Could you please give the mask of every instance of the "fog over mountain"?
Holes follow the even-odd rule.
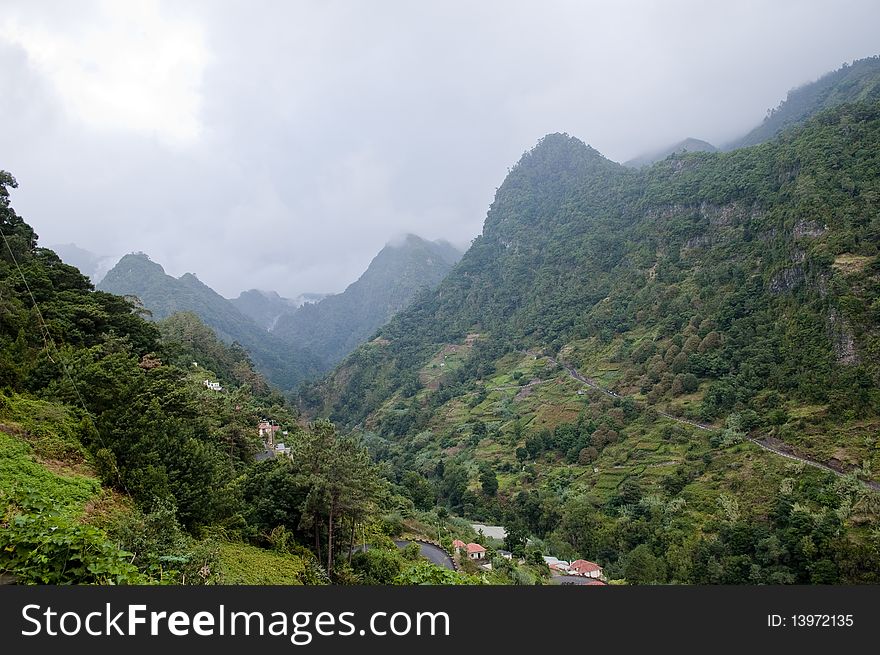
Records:
[[[46,244],[71,243],[95,253],[149,252],[175,277],[192,270],[226,298],[247,288],[272,289],[291,299],[304,292],[339,293],[367,267],[391,233],[411,233],[468,244],[479,232],[492,196],[511,164],[542,135],[560,130],[579,137],[610,159],[621,162],[692,136],[720,146],[758,125],[783,92],[876,51],[880,5],[871,1],[611,3],[533,2],[335,4],[203,2],[106,3],[95,0],[73,4],[37,2],[5,6],[0,19],[0,73],[3,164],[21,183],[12,198]]]

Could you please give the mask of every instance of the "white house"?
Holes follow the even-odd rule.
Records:
[[[572,562],[569,569],[569,574],[596,579],[601,579],[603,576],[603,570],[601,566],[593,562],[580,559]]]
[[[485,557],[486,549],[482,545],[474,543],[468,543],[466,547],[468,558],[474,560],[480,560]]]
[[[208,379],[204,380],[204,385],[209,389],[215,391],[222,391],[222,388],[219,382],[213,382]]]

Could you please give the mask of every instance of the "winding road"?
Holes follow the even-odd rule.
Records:
[[[552,357],[521,349],[521,353],[537,358],[541,357],[556,365],[562,366],[572,378],[601,393],[612,398],[629,398],[646,407],[651,407],[659,415],[679,423],[691,426],[704,431],[711,431],[717,429],[711,426],[690,421],[659,410],[630,396],[623,396],[598,385],[595,380],[586,377],[568,363],[558,361]],[[764,450],[803,464],[830,472],[839,477],[847,477],[849,473],[839,470],[828,465],[787,451],[752,437],[746,437],[747,440]],[[880,491],[880,483],[872,480],[858,479],[865,486],[876,491]]]
[[[442,548],[434,544],[418,540],[414,541],[419,545],[420,556],[441,567],[453,571],[457,570],[454,562],[450,555]],[[402,550],[412,542],[411,540],[395,540],[394,542],[397,547]],[[360,552],[371,549],[369,544],[356,546],[352,552]]]
[[[449,570],[455,570],[453,560],[445,550],[433,544],[421,541],[415,541],[419,547],[421,556],[435,564]],[[395,545],[402,549],[414,542],[406,540],[395,540]]]

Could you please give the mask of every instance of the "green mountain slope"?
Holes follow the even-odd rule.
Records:
[[[724,146],[723,150],[731,150],[760,143],[769,140],[786,128],[804,121],[813,115],[841,104],[864,101],[870,102],[880,99],[880,55],[855,61],[825,75],[813,82],[791,90],[779,106],[770,111],[762,123],[744,136]]]
[[[240,293],[239,296],[229,301],[242,313],[250,318],[261,327],[269,331],[274,330],[280,316],[294,312],[300,306],[306,302],[316,302],[322,299],[325,294],[309,293],[302,294],[295,299],[281,297],[277,292],[252,289]]]
[[[377,454],[401,472],[414,471],[429,481],[441,502],[470,516],[508,522],[544,539],[560,557],[596,559],[620,577],[643,582],[766,582],[875,581],[880,554],[870,533],[878,525],[877,472],[880,461],[880,314],[880,103],[840,106],[758,147],[727,153],[687,153],[637,171],[619,166],[569,135],[550,134],[520,160],[498,190],[481,235],[442,283],[382,327],[376,340],[357,349],[329,377],[302,393],[303,407],[364,431]],[[754,545],[779,546],[771,555]]]
[[[420,291],[436,286],[462,255],[450,244],[442,241],[431,242],[411,234],[405,236],[401,244],[387,244],[372,261],[362,276],[342,293],[326,297],[318,302],[304,305],[294,312],[280,317],[273,331],[279,338],[315,353],[332,365],[336,363],[369,337],[396,312],[407,306]]]
[[[660,161],[675,153],[690,152],[714,152],[718,149],[711,144],[702,140],[689,137],[673,145],[654,152],[641,155],[623,163],[626,167],[639,168]]]
[[[136,296],[155,319],[163,319],[176,312],[193,312],[215,331],[220,338],[227,343],[237,342],[248,351],[256,367],[281,389],[291,389],[304,380],[315,376],[323,368],[320,359],[299,346],[283,343],[242,313],[228,300],[218,294],[189,272],[178,279],[167,275],[162,267],[143,253],[125,255],[98,285],[99,289],[120,295]]]

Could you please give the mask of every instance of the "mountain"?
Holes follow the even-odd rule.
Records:
[[[77,268],[95,284],[99,282],[116,261],[115,257],[100,255],[79,247],[73,243],[48,246],[65,262]]]
[[[127,254],[107,273],[97,289],[120,295],[136,296],[154,319],[163,319],[177,312],[192,312],[216,332],[219,338],[227,343],[237,342],[249,352],[255,365],[269,380],[282,389],[291,389],[305,379],[312,377],[322,369],[323,364],[319,359],[302,348],[281,342],[238,309],[233,303],[218,294],[189,272],[178,278],[167,275],[161,265],[151,260],[145,253]]]
[[[264,329],[271,330],[280,315],[295,309],[294,303],[290,299],[281,297],[277,292],[253,289],[241,292],[237,298],[230,299],[231,303],[243,314],[247,316]]]
[[[880,356],[880,102],[861,102],[830,109],[760,145],[725,153],[683,153],[638,171],[620,166],[568,134],[549,134],[521,158],[499,187],[480,235],[444,281],[397,314],[322,381],[304,388],[299,401],[310,416],[327,416],[361,434],[371,450],[404,480],[414,473],[447,507],[472,519],[501,522],[522,537],[532,535],[557,557],[596,560],[612,576],[643,584],[670,582],[711,583],[876,582],[880,555],[870,540],[879,523]]]
[[[655,152],[644,154],[634,158],[624,163],[625,166],[633,168],[639,168],[656,162],[665,159],[672,154],[686,152],[714,152],[718,150],[715,146],[705,141],[689,137],[689,138]]]
[[[744,136],[724,146],[725,151],[760,143],[772,138],[787,127],[800,123],[819,112],[841,104],[864,101],[869,102],[880,99],[880,56],[874,56],[845,64],[838,70],[830,72],[813,82],[791,90],[779,106],[770,111],[762,123]]]
[[[461,257],[461,253],[452,245],[444,241],[429,241],[410,234],[385,246],[371,262],[366,271],[342,293],[326,297],[318,302],[303,305],[293,313],[280,316],[273,333],[279,338],[313,352],[331,364],[336,363],[369,337],[394,314],[408,305],[419,292],[437,285]]]

